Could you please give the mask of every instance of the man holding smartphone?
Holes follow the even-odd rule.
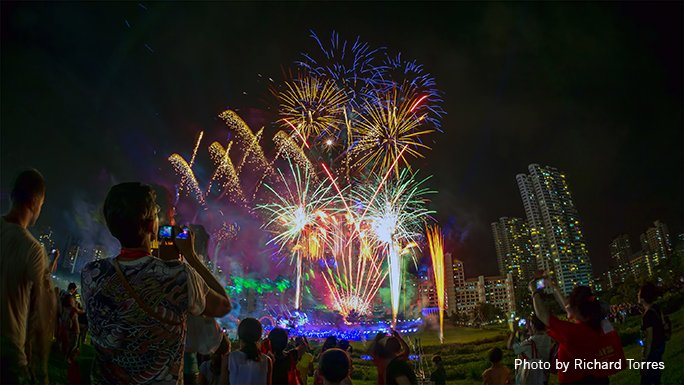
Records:
[[[190,231],[187,239],[175,239],[160,247],[160,258],[152,256],[151,246],[157,235],[159,208],[156,204],[156,194],[150,186],[135,182],[119,184],[110,189],[103,210],[109,231],[121,242],[121,251],[118,257],[91,262],[82,270],[82,288],[92,339],[96,352],[91,378],[93,384],[107,383],[170,384],[182,383],[183,354],[186,336],[186,321],[189,314],[219,317],[229,313],[231,305],[223,288],[198,258],[193,245],[194,235]]]

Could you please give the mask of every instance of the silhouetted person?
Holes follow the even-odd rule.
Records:
[[[230,384],[257,385],[270,385],[271,381],[273,365],[270,357],[260,352],[257,343],[261,340],[263,328],[260,322],[254,318],[245,318],[239,323],[237,331],[240,344],[240,349],[230,354],[229,359]]]
[[[446,385],[446,374],[444,366],[442,360],[441,356],[435,355],[432,360],[435,365],[435,370],[431,373],[430,380],[436,385]]]
[[[351,361],[347,352],[337,348],[330,348],[321,354],[318,367],[318,371],[321,375],[324,385],[338,385],[343,384],[345,380],[349,378],[351,367]]]
[[[2,217],[0,225],[0,294],[1,310],[0,342],[1,378],[3,384],[22,383],[47,383],[47,365],[50,342],[54,334],[55,306],[56,299],[49,273],[47,256],[45,250],[26,228],[35,224],[40,215],[45,198],[45,183],[41,174],[35,170],[28,170],[19,174],[15,181],[11,194],[12,205],[10,211]]]
[[[231,306],[224,290],[198,258],[193,247],[194,236],[191,231],[187,239],[173,239],[171,244],[160,246],[160,258],[151,256],[151,242],[157,236],[159,208],[154,191],[150,186],[134,182],[120,184],[111,188],[104,203],[103,212],[109,231],[121,242],[121,252],[117,257],[90,262],[82,271],[82,289],[95,356],[91,376],[92,384],[129,383],[180,383],[182,379],[183,357],[186,334],[186,321],[189,314],[219,317],[229,313]]]
[[[664,316],[660,308],[655,305],[655,301],[659,294],[658,288],[652,283],[647,283],[640,287],[638,295],[638,301],[644,308],[641,330],[642,330],[644,343],[642,357],[642,361],[657,364],[661,363],[664,352],[666,340],[665,335],[664,320]],[[660,385],[662,370],[650,367],[641,370],[641,385]]]
[[[408,346],[397,331],[392,331],[392,336],[388,337],[385,343],[385,351],[387,360],[387,364],[385,378],[387,385],[417,385],[417,379],[415,373],[407,360],[409,353]]]
[[[491,364],[491,367],[485,370],[482,376],[484,385],[506,385],[510,384],[511,370],[502,364],[501,361],[503,357],[503,351],[499,348],[494,348],[490,350],[488,357]]]

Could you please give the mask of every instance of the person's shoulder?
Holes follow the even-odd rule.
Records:
[[[110,267],[111,265],[111,260],[109,259],[99,259],[101,260],[97,260],[89,262],[83,267],[82,272],[83,273],[89,273],[95,271],[102,271],[102,270]]]
[[[145,271],[166,277],[172,277],[183,281],[187,280],[190,273],[189,269],[193,269],[188,264],[180,261],[166,261],[153,256],[149,256],[146,262],[147,266],[142,269]]]
[[[12,239],[19,247],[27,251],[44,252],[42,245],[40,243],[29,230],[14,223],[9,222],[2,217],[2,238]]]

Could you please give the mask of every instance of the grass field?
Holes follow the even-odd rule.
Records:
[[[445,329],[445,344],[439,344],[437,333],[433,331],[426,331],[410,337],[411,343],[415,343],[415,338],[419,339],[427,356],[440,353],[444,360],[449,384],[470,385],[481,384],[481,374],[489,366],[486,357],[488,350],[494,347],[505,348],[506,330],[501,328],[479,329],[449,327]],[[670,315],[673,325],[673,338],[668,343],[664,356],[665,368],[662,379],[662,385],[684,384],[684,320],[684,308]],[[354,352],[352,356],[354,368],[352,377],[354,385],[367,385],[376,384],[377,379],[376,370],[371,362],[359,358],[365,354],[368,343],[353,342]],[[622,337],[627,358],[640,359],[641,351],[636,342],[640,320],[639,316],[634,316],[624,325],[619,325],[619,330]],[[51,383],[66,384],[66,364],[60,353],[54,350],[50,360],[50,374]],[[83,382],[87,383],[94,352],[91,346],[83,345],[78,361]],[[611,385],[631,385],[639,383],[639,370],[624,370],[611,378]],[[511,352],[505,350],[504,363],[512,369],[514,357]],[[557,385],[557,377],[551,376],[549,385]],[[313,382],[309,377],[309,385]]]

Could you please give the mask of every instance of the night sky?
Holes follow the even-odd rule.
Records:
[[[525,172],[529,163],[555,166],[565,172],[581,219],[596,273],[607,268],[609,242],[618,233],[628,233],[638,249],[638,236],[657,218],[668,224],[673,237],[682,232],[684,207],[684,91],[683,70],[684,2],[602,3],[391,4],[254,4],[72,3],[22,4],[2,2],[1,45],[1,176],[2,209],[6,211],[12,177],[22,168],[37,167],[46,177],[49,193],[39,225],[51,225],[62,237],[77,228],[88,212],[98,208],[111,184],[128,180],[171,183],[176,180],[166,158],[173,152],[191,153],[197,132],[204,129],[210,138],[225,138],[225,128],[216,115],[227,107],[237,109],[255,129],[260,113],[271,105],[265,78],[279,79],[301,52],[316,50],[310,29],[327,38],[333,29],[349,40],[356,37],[418,61],[432,73],[444,95],[443,132],[430,137],[433,150],[413,165],[435,177],[428,183],[440,193],[433,197],[438,220],[448,232],[448,245],[466,264],[466,275],[497,273],[490,223],[502,216],[525,216],[514,175]]]

